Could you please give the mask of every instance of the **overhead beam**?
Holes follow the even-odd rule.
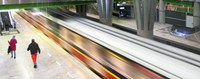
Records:
[[[15,9],[25,9],[36,8],[40,8],[55,7],[63,6],[72,5],[83,5],[87,4],[96,3],[96,1],[73,1],[69,2],[57,2],[43,3],[33,3],[19,4],[12,4],[0,5],[0,10],[4,10]]]

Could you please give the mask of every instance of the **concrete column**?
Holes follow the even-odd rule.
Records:
[[[80,15],[81,16],[86,16],[87,12],[87,5],[76,5],[76,13]]]
[[[100,20],[101,22],[107,25],[112,25],[112,17],[113,5],[113,1],[115,0],[97,0],[99,14]]]
[[[138,35],[143,37],[152,39],[153,37],[153,28],[154,24],[155,12],[156,7],[155,3],[156,5],[156,0],[135,0],[135,9],[136,17],[137,29],[137,33]]]
[[[159,3],[159,23],[160,23],[164,24],[165,22],[165,8],[163,0],[160,0]]]
[[[193,15],[194,16],[193,21],[193,26],[196,27],[200,27],[200,3],[196,2],[194,2],[194,6]]]

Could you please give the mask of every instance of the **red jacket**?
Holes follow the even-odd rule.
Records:
[[[11,39],[11,40],[7,42],[10,44],[12,52],[13,51],[17,50],[16,49],[16,46],[17,40],[15,39]]]

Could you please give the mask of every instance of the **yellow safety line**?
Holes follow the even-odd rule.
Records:
[[[109,54],[120,60],[126,62],[124,63],[128,63],[126,60],[118,56],[112,52],[108,51],[107,51]]]

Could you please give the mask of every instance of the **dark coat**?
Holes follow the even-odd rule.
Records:
[[[30,49],[31,54],[34,54],[38,52],[40,53],[40,49],[37,43],[36,42],[32,42],[31,45],[30,43],[27,49],[28,52]]]

